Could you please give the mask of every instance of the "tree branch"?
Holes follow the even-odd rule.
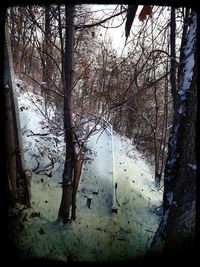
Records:
[[[137,99],[137,97],[138,97],[145,93],[147,89],[151,88],[153,86],[158,82],[160,81],[167,76],[170,72],[169,70],[168,72],[164,74],[159,78],[157,80],[153,81],[150,83],[145,87],[138,92],[132,95],[128,98],[110,107],[110,109],[121,107],[122,105],[131,103],[132,101]]]
[[[113,18],[118,16],[126,12],[128,10],[126,9],[122,11],[107,18],[98,22],[90,24],[82,25],[75,26],[75,30],[79,30],[87,28],[92,28],[96,26],[103,26],[100,24],[102,24]]]

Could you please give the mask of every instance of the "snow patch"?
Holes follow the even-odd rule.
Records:
[[[177,142],[177,137],[178,131],[180,126],[178,122],[177,125],[176,125],[174,130],[170,137],[170,139],[169,143],[173,150],[175,150],[175,149]]]
[[[196,171],[196,164],[190,163],[188,163],[188,166],[194,171]]]
[[[181,116],[181,114],[185,115],[185,112],[186,110],[183,104],[181,104],[181,106],[179,108],[178,112]]]
[[[192,17],[192,24],[189,29],[188,35],[187,36],[186,45],[184,49],[185,58],[183,62],[184,66],[183,71],[184,75],[183,76],[183,81],[181,86],[178,92],[181,98],[181,101],[184,101],[186,98],[186,93],[189,89],[191,84],[193,74],[194,60],[194,46],[196,39],[196,34],[197,20],[196,15],[195,13]]]
[[[173,200],[173,192],[171,191],[167,193],[166,192],[166,197],[169,205],[171,205],[171,204]]]
[[[19,107],[25,106],[20,111],[26,162],[28,168],[37,169],[33,174],[31,185],[32,196],[30,209],[24,209],[20,207],[21,215],[17,221],[15,217],[14,227],[10,231],[22,256],[26,258],[34,258],[41,257],[66,261],[94,262],[99,261],[125,261],[145,255],[160,221],[160,217],[156,215],[156,208],[161,206],[163,192],[155,188],[153,168],[143,159],[143,155],[138,152],[132,144],[132,141],[113,132],[113,146],[111,136],[108,131],[98,132],[90,137],[87,145],[91,153],[85,155],[92,160],[85,161],[77,194],[77,216],[76,221],[63,225],[57,222],[58,213],[62,192],[61,182],[64,163],[64,139],[60,132],[52,132],[49,123],[33,105],[26,93],[19,96]],[[116,194],[117,214],[112,213],[113,181],[113,163],[115,172],[115,181],[117,185]],[[43,172],[36,173],[50,163],[51,158],[56,159],[49,176]],[[48,129],[49,134],[45,136],[35,135],[30,133],[44,134]],[[42,109],[43,100],[38,101],[39,109]],[[91,201],[90,208],[87,202],[88,195]],[[32,100],[36,101],[37,97],[32,94]],[[114,163],[112,159],[113,149],[115,154]]]

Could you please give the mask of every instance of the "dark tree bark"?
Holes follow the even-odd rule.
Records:
[[[50,21],[51,23],[50,14],[50,6],[48,5],[46,6],[45,7],[45,28],[44,32],[43,51],[43,76],[42,78],[45,83],[45,86],[43,87],[44,91],[42,89],[42,95],[44,96],[45,100],[45,113],[47,113],[47,109],[48,95],[49,94],[48,89],[50,89],[50,85],[51,67],[51,61],[50,56],[52,52],[51,45],[52,47],[51,41],[50,43],[51,36],[51,32]]]
[[[5,139],[6,159],[6,174],[7,178],[6,182],[7,192],[7,202],[9,206],[15,206],[16,198],[16,175],[17,177],[16,163],[15,144],[14,137],[13,118],[12,114],[11,97],[11,91],[9,87],[5,84],[4,90],[5,102]]]
[[[184,44],[186,37],[188,28],[190,12],[190,8],[183,8],[183,29],[181,41],[180,53],[179,60],[180,63],[178,67],[178,73],[177,71],[178,79],[178,87],[182,86],[181,85],[181,81],[182,79],[181,75],[183,66],[182,67],[182,62],[184,55]]]
[[[195,247],[195,216],[196,194],[196,155],[195,150],[196,130],[196,116],[197,94],[197,74],[196,69],[197,65],[196,48],[196,33],[197,29],[196,22],[197,18],[195,12],[192,12],[190,18],[190,23],[184,46],[183,55],[182,82],[176,97],[177,101],[176,108],[174,115],[172,131],[169,140],[167,161],[165,168],[164,185],[163,208],[163,216],[159,227],[154,237],[150,250],[150,252],[156,251],[165,252],[164,254],[183,252],[188,253]]]
[[[74,177],[73,184],[72,201],[72,212],[71,219],[74,220],[76,219],[76,196],[80,179],[82,168],[84,158],[84,154],[83,152],[84,148],[84,144],[82,144],[80,149],[79,153],[77,153],[75,162]]]
[[[16,201],[29,207],[30,207],[30,185],[29,178],[26,173],[25,162],[23,151],[23,146],[22,139],[20,131],[20,125],[18,103],[16,97],[13,65],[9,34],[7,24],[5,24],[5,36],[4,59],[4,91],[6,102],[6,110],[5,108],[6,116],[5,120],[6,122],[6,139],[7,159],[6,165],[7,173],[6,171],[7,177],[8,199],[11,205],[15,205]]]
[[[176,102],[177,87],[176,84],[176,16],[175,9],[173,6],[171,9],[171,14],[170,27],[171,31],[170,38],[171,56],[171,64],[170,75],[171,89],[171,93],[173,100],[173,107],[175,110]]]
[[[59,212],[59,217],[64,223],[68,222],[70,214],[70,210],[72,203],[73,181],[75,162],[75,155],[74,136],[72,120],[72,88],[74,72],[73,60],[74,38],[74,5],[70,6],[66,6],[66,26],[65,47],[65,51],[63,79],[64,95],[64,127],[65,135],[66,151],[66,155],[63,176],[63,186],[62,197]]]

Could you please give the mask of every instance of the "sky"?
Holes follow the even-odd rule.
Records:
[[[110,26],[114,27],[114,26],[122,24],[122,25],[116,28],[112,28],[106,29],[103,27],[100,28],[100,32],[105,40],[111,39],[112,41],[112,46],[117,52],[118,56],[120,56],[122,52],[126,54],[126,49],[124,49],[125,43],[125,21],[122,23],[122,19],[121,16],[115,18],[109,22]],[[102,18],[103,15],[108,14],[110,14],[104,17],[105,18],[112,14],[110,13],[118,6],[116,5],[108,4],[110,5],[92,5],[92,10],[95,11],[99,10],[99,12],[96,12],[96,16]],[[136,18],[134,21],[133,25],[138,25],[138,22],[137,17],[142,7],[143,6],[139,6],[137,11],[136,14]],[[120,13],[120,5],[118,9]],[[123,14],[123,18],[127,15]]]
[[[115,26],[121,24],[121,22],[123,24],[122,25],[116,28],[112,28],[106,29],[104,27],[100,27],[100,32],[105,40],[111,39],[112,41],[112,47],[117,51],[117,55],[120,56],[125,56],[125,55],[128,51],[128,44],[125,48],[125,28],[126,18],[123,23],[122,22],[122,17],[120,15],[109,21],[109,26]],[[104,19],[112,15],[112,13],[116,8],[117,6],[117,12],[120,12],[120,5],[115,5],[109,4],[107,5],[91,5],[93,11],[97,11],[98,9],[98,12],[96,12],[96,16],[100,18],[100,19]],[[152,21],[154,22],[154,31],[155,37],[159,28],[158,29],[155,25],[158,24],[162,27],[166,27],[166,18],[170,16],[169,11],[170,13],[169,9],[167,9],[163,10],[160,15],[160,8],[158,13],[156,10],[158,10],[155,8],[153,13],[152,20],[148,20],[151,25]],[[128,42],[129,42],[133,36],[132,32],[137,33],[137,29],[141,27],[143,23],[146,23],[146,21],[143,22],[139,21],[138,16],[140,13],[143,7],[143,5],[139,5],[137,10],[133,24],[131,28],[130,37],[129,35]],[[180,45],[181,39],[177,34],[176,38],[176,42],[179,47]],[[181,23],[177,20],[177,30],[181,27]],[[127,14],[123,13],[123,18],[125,18]],[[105,24],[103,25],[108,26],[106,22]],[[159,18],[158,22],[157,18]],[[155,23],[156,19],[157,23]]]

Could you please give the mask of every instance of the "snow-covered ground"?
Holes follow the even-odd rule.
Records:
[[[18,204],[17,211],[21,214],[16,220],[15,211],[11,212],[11,218],[14,222],[11,227],[10,231],[22,257],[27,258],[42,258],[55,259],[63,261],[97,262],[106,261],[129,261],[144,256],[151,242],[160,220],[157,214],[157,209],[161,206],[162,192],[156,189],[153,176],[153,169],[133,146],[131,140],[114,134],[113,139],[114,147],[113,151],[111,134],[107,131],[92,135],[87,145],[92,153],[85,155],[87,159],[84,164],[77,197],[77,219],[65,225],[57,222],[58,211],[61,199],[62,190],[61,185],[64,162],[64,145],[62,132],[52,133],[50,121],[46,120],[38,109],[42,109],[43,103],[42,97],[26,92],[18,95],[22,133],[23,137],[25,156],[27,168],[33,170],[32,183],[32,206],[29,210]],[[113,174],[117,186],[116,193],[117,213],[111,212],[113,196]],[[87,204],[88,197],[92,197],[90,209]],[[53,117],[53,109],[49,117]],[[113,166],[113,154],[114,152],[114,169]]]

